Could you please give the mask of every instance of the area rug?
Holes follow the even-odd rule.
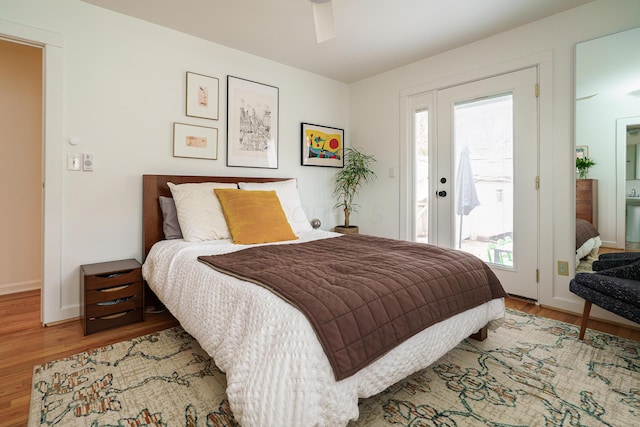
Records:
[[[589,330],[583,343],[577,339],[578,327],[508,309],[505,320],[491,323],[488,338],[484,341],[465,340],[431,366],[410,376],[377,395],[359,401],[360,418],[348,425],[353,426],[634,426],[640,425],[640,343]],[[225,376],[191,336],[178,327],[35,366],[29,418],[29,426],[237,426],[225,395]]]
[[[576,267],[576,273],[580,272],[584,272],[593,273],[592,266],[593,261],[597,260],[599,258],[595,257],[588,256],[580,260],[580,262]]]

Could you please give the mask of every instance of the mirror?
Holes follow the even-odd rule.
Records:
[[[640,174],[637,170],[639,148],[636,141],[640,130],[640,27],[576,44],[575,129],[575,147],[586,147],[588,155],[597,164],[589,170],[588,179],[597,180],[597,200],[594,204],[597,211],[598,222],[597,226],[603,247],[619,249],[631,248],[627,239],[627,204],[636,202],[630,195],[640,193]],[[637,242],[631,249],[640,249]],[[634,161],[635,167],[629,166]]]

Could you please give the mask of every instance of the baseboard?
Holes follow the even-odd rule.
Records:
[[[629,329],[636,330],[640,331],[640,326],[636,323],[625,319],[618,316],[599,307],[594,304],[592,307],[592,312],[589,316],[589,320],[600,321],[598,322],[607,323],[616,326],[624,327]],[[567,310],[551,306],[541,304],[540,307],[542,308],[549,309],[563,313],[574,315],[582,318],[582,309],[578,312],[571,310]],[[621,321],[614,320],[608,317],[603,316],[609,316],[621,319]],[[594,310],[597,314],[599,312],[604,313],[601,315],[593,315]]]
[[[16,282],[14,283],[0,284],[0,295],[4,295],[23,292],[28,291],[37,290],[41,289],[41,280],[33,280],[31,281]]]

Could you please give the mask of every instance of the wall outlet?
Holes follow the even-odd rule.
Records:
[[[569,274],[569,266],[567,261],[558,261],[558,274],[561,275],[568,276]]]

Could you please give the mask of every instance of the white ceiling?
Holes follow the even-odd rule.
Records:
[[[311,4],[309,0],[82,0],[90,3],[226,46],[344,82],[349,83],[410,63],[587,3],[593,0],[333,0],[337,38],[318,44],[316,40]]]

